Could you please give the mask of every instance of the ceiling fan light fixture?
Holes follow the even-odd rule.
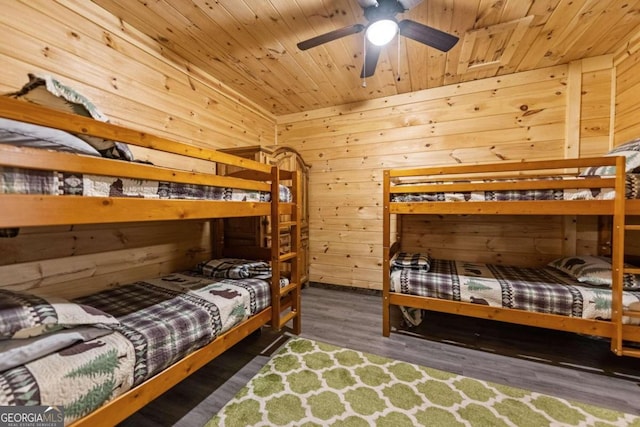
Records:
[[[398,25],[396,21],[392,19],[380,19],[370,24],[366,31],[366,37],[371,43],[377,46],[383,46],[390,42],[395,37],[398,32]]]

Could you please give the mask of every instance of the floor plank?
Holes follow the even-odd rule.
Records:
[[[395,330],[388,339],[381,335],[381,298],[377,293],[348,291],[316,286],[303,289],[302,320],[302,337],[312,339],[468,376],[594,404],[640,415],[640,359],[613,356],[606,341],[591,337],[439,313],[429,313],[423,325],[412,330]],[[122,423],[122,427],[145,426],[200,426],[212,417],[269,359],[268,354],[261,354],[282,335],[265,329],[259,336],[249,337]],[[394,312],[392,318],[396,326],[400,326],[400,313]]]

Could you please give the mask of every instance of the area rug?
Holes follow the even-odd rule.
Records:
[[[371,426],[532,426],[640,426],[640,417],[529,391],[470,378],[450,373],[300,338],[291,338],[255,376],[206,426]]]

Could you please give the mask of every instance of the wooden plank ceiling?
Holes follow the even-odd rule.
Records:
[[[157,41],[164,55],[209,74],[251,100],[276,116],[411,92],[476,79],[567,63],[573,60],[613,53],[635,39],[640,28],[640,0],[425,0],[406,12],[396,16],[397,20],[410,19],[458,36],[460,40],[447,54],[404,37],[396,38],[382,50],[375,74],[366,80],[366,88],[360,76],[363,59],[363,31],[305,51],[297,49],[297,42],[337,29],[367,21],[357,0],[92,0],[123,21]]]

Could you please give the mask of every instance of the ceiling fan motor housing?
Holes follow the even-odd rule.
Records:
[[[383,19],[393,19],[396,14],[405,12],[405,9],[399,1],[395,0],[378,0],[377,5],[371,6],[364,8],[364,15],[366,19],[370,22],[374,22]]]

